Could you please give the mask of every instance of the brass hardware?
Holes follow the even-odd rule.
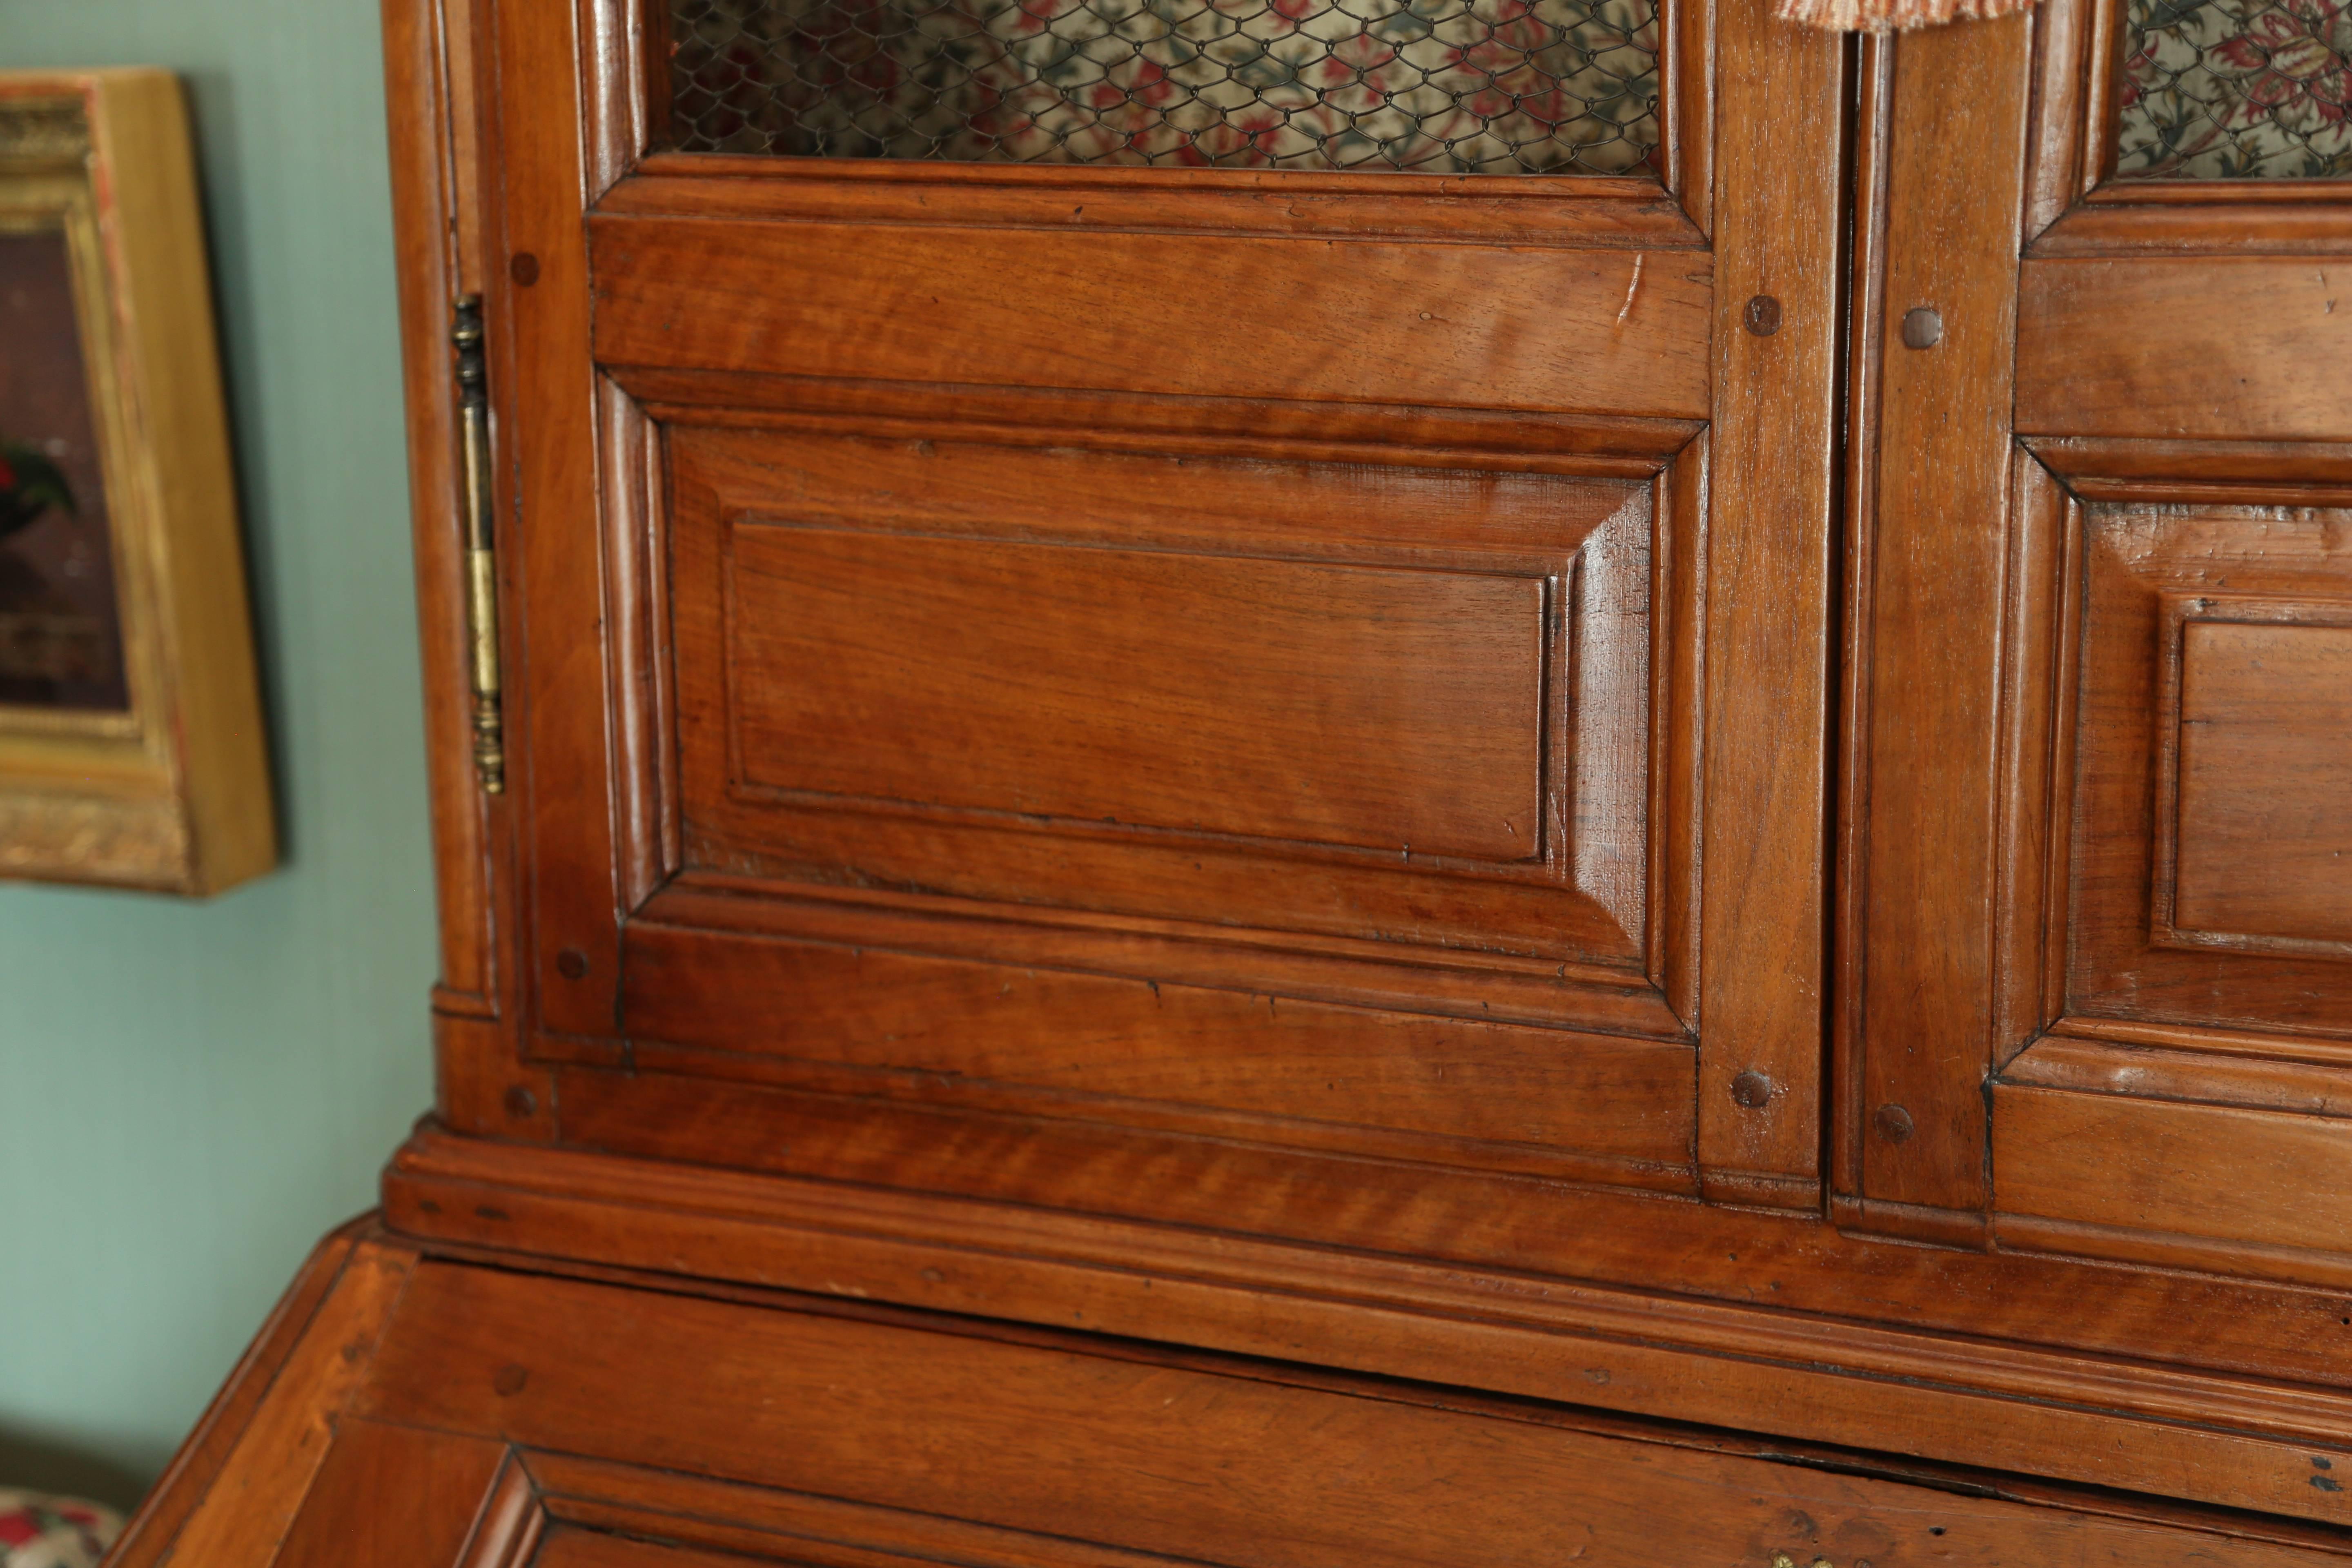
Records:
[[[1776,297],[1759,293],[1748,301],[1743,312],[1744,324],[1751,334],[1769,337],[1779,331],[1782,318],[1782,308]]]
[[[1944,326],[1939,311],[1930,307],[1918,307],[1907,311],[1901,323],[1901,339],[1907,348],[1924,350],[1936,346],[1942,340]]]
[[[488,794],[503,794],[505,779],[497,564],[492,530],[493,502],[481,298],[469,294],[457,303],[452,331],[462,453],[467,627],[474,757],[479,784]]]
[[[1785,1552],[1776,1552],[1771,1560],[1770,1568],[1801,1568],[1790,1554]],[[1810,1564],[1806,1564],[1803,1568],[1834,1568],[1828,1559],[1817,1556]],[[1857,1563],[1855,1568],[1864,1568],[1864,1563]]]

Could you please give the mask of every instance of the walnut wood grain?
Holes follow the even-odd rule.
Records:
[[[320,1239],[164,1470],[115,1545],[109,1561],[121,1568],[152,1568],[167,1558],[174,1539],[227,1464],[275,1380],[296,1352],[320,1306],[338,1289],[355,1248],[379,1228],[373,1215],[352,1221]]]
[[[1998,608],[2011,523],[2009,409],[2029,32],[2022,20],[1905,35],[1895,47],[1884,159],[1887,195],[1874,479],[1866,513],[1871,578],[1857,587],[1861,625],[1852,654],[1867,670],[1853,744],[1860,796],[1844,808],[1867,814],[1845,875],[1858,879],[1854,966],[1843,978],[1856,992],[1859,1099],[1842,1111],[1860,1131],[1859,1196],[1901,1205],[1968,1211],[1985,1202],[1982,1082],[1991,1054],[1992,925],[1985,920],[1995,867],[2001,665]],[[1918,309],[1939,312],[1941,340],[1923,350],[1907,346],[1896,324]]]
[[[1704,792],[1697,1013],[1703,1038],[1699,1157],[1746,1201],[1807,1202],[1819,1174],[1824,950],[1831,566],[1842,290],[1837,252],[1843,58],[1832,39],[1783,26],[1749,0],[1717,7],[1722,60],[1717,114],[1726,127],[1716,164],[1715,233],[1723,272],[1716,302],[1714,424],[1709,434],[1710,525],[1705,546]],[[1759,337],[1744,327],[1749,300],[1766,295],[1778,301],[1778,330]],[[1734,1100],[1732,1084],[1750,1073],[1769,1085],[1759,1106]]]
[[[1346,244],[1164,236],[597,217],[589,222],[594,250],[596,354],[604,363],[1186,395],[1235,395],[1699,417],[1707,413],[1705,338],[1711,301],[1707,259],[1686,252],[1555,251],[1360,241]],[[1139,338],[1137,331],[1201,276],[1217,277],[1218,332]],[[1254,345],[1247,357],[1224,352],[1234,340]]]
[[[2238,627],[2313,631],[2352,623],[2352,553],[2336,513],[2214,508],[2159,513],[2105,505],[2085,513],[2079,710],[2068,931],[2068,1011],[2117,1019],[2296,1035],[2352,1033],[2352,999],[2341,984],[2340,939],[2329,935],[2327,900],[2341,895],[2326,858],[2342,821],[2340,793],[2325,782],[2341,773],[2341,716],[2333,681],[2288,659],[2259,679],[2288,675],[2301,695],[2257,725],[2276,769],[2182,784],[2183,718],[2200,715],[2192,634]],[[2193,895],[2217,897],[2237,870],[2209,864],[2210,834],[2236,831],[2210,813],[2230,812],[2229,801],[2298,801],[2303,815],[2269,831],[2288,833],[2305,852],[2271,878],[2310,931],[2211,932],[2212,941],[2184,938],[2177,914],[2179,857],[2189,856]],[[2256,716],[2225,691],[2212,694],[2228,710],[2204,718]],[[2185,747],[2193,771],[2199,741],[2190,734]]]
[[[609,783],[614,771],[603,701],[579,699],[605,689],[609,673],[608,628],[633,616],[607,604],[600,560],[594,376],[589,353],[588,256],[579,216],[583,183],[581,81],[568,50],[546,47],[545,40],[572,37],[572,12],[566,0],[525,0],[499,6],[494,16],[499,130],[492,156],[501,177],[492,255],[532,255],[538,270],[530,288],[502,278],[491,283],[492,385],[507,430],[530,433],[510,445],[514,516],[500,550],[508,591],[521,613],[501,617],[508,631],[508,737],[517,807],[530,814],[530,845],[564,844],[563,855],[534,855],[525,927],[527,984],[539,1022],[571,1033],[603,1034],[614,1028],[618,977],[618,869]],[[614,592],[632,592],[630,579],[615,578]]]
[[[1756,1215],[1591,1188],[1566,1190],[1515,1239],[1502,1226],[1454,1216],[1423,1176],[1418,1209],[1393,1204],[1394,1225],[1446,1226],[1471,1268],[1229,1236],[1209,1255],[1189,1244],[1187,1229],[1055,1213],[1021,1201],[995,1204],[553,1151],[530,1154],[429,1132],[411,1141],[387,1178],[389,1213],[403,1230],[437,1239],[761,1285],[779,1285],[1165,1340],[1175,1323],[1223,1348],[1372,1369],[1409,1366],[1431,1380],[1740,1426],[1742,1404],[1767,1397],[1788,1429],[1871,1447],[1925,1420],[1888,1413],[1894,1389],[1856,1395],[1840,1378],[1916,1380],[2002,1399],[2063,1398],[2157,1423],[2183,1417],[2318,1441],[2352,1375],[2351,1307],[2336,1293],[2105,1268],[2057,1258],[1958,1252],[1851,1238],[1816,1219]],[[2020,1459],[2018,1410],[1979,1425],[1929,1392],[1914,1409],[1958,1449],[1993,1441],[2013,1468],[2041,1468]],[[1802,1375],[1761,1395],[1717,1376],[1708,1357],[1770,1363]],[[1530,1352],[1529,1333],[1617,1345],[1602,1364]],[[1575,1234],[1574,1280],[1529,1267]],[[1035,1138],[1006,1148],[1030,1163],[1066,1152]],[[2069,1461],[2095,1474],[2109,1448],[2096,1442]],[[1855,1321],[1856,1291],[1865,1291],[1881,1321]],[[1801,1418],[1789,1402],[1808,1387]]]
[[[1612,1562],[1667,1564],[1716,1556],[1764,1563],[1776,1547],[1933,1562],[1946,1550],[2063,1561],[2082,1534],[2113,1531],[2108,1548],[2125,1561],[2261,1560],[2284,1549],[1990,1500],[1905,1492],[1897,1483],[1772,1467],[1754,1458],[1436,1407],[1404,1391],[1370,1400],[1344,1386],[1290,1385],[1277,1373],[1240,1381],[1215,1364],[1092,1355],[1068,1342],[1018,1344],[946,1329],[773,1311],[481,1269],[428,1265],[404,1307],[363,1405],[372,1415],[461,1432],[498,1431],[525,1445],[870,1505],[1205,1561],[1284,1567],[1328,1561],[1423,1563],[1433,1536],[1482,1563],[1552,1562],[1566,1533]],[[633,1402],[640,1380],[567,1348],[582,1343],[632,1343],[642,1373],[678,1397]],[[1268,1467],[1262,1445],[1283,1433],[1285,1462]],[[2315,1471],[2297,1455],[2295,1486]]]
[[[1998,1203],[2004,1212],[2102,1226],[2340,1254],[2352,1249],[2352,1230],[2334,1195],[2334,1178],[2352,1147],[2352,1121],[2325,1116],[2003,1084],[1993,1090]]]
[[[2329,616],[2306,611],[2277,621],[2194,621],[2181,628],[2177,752],[2170,795],[2174,805],[2170,930],[2176,941],[2229,944],[2251,951],[2309,951],[2352,957],[2352,601]]]
[[[954,1560],[982,1568],[1146,1568],[1181,1560],[1282,1567],[1319,1561],[1423,1563],[1434,1542],[1482,1562],[1553,1561],[1564,1538],[1620,1563],[1769,1562],[1777,1551],[1932,1563],[2119,1561],[2274,1567],[2343,1561],[2342,1532],[1898,1460],[1886,1460],[1255,1361],[771,1293],[702,1295],[535,1272],[510,1255],[484,1267],[388,1254],[407,1286],[370,1318],[383,1341],[371,1355],[346,1355],[351,1323],[324,1318],[290,1347],[289,1364],[348,1363],[355,1388],[281,1376],[260,1405],[255,1430],[335,1428],[314,1479],[295,1493],[263,1485],[271,1444],[248,1438],[171,1550],[185,1561],[447,1563],[453,1568],[511,1568],[524,1561],[700,1563],[698,1552],[846,1568]],[[2211,1432],[2184,1468],[2196,1488],[2232,1454],[2241,1483],[2266,1472],[2320,1499],[2331,1447],[2221,1447]],[[217,1520],[251,1530],[287,1514],[281,1546],[224,1558]],[[1265,1462],[1271,1433],[1282,1434],[1282,1462]],[[174,1511],[169,1488],[149,1517]]]
[[[268,1376],[267,1393],[254,1405],[231,1450],[207,1475],[177,1468],[146,1511],[157,1516],[153,1529],[135,1521],[121,1561],[266,1564],[277,1559],[328,1456],[340,1415],[368,1373],[381,1335],[402,1299],[416,1259],[414,1252],[371,1239],[360,1241],[297,1340],[275,1366],[249,1358],[240,1380]]]
[[[1688,1163],[1693,1052],[1685,1045],[1251,996],[1236,991],[774,940],[731,945],[659,928],[631,935],[627,982],[634,1061],[645,1070],[688,1071],[844,1093],[1011,1109],[1290,1142],[1312,1135],[1324,1147],[1352,1147],[1339,1128],[1377,1128],[1528,1146],[1520,1157],[1538,1163],[1538,1149],[1573,1149],[1681,1167]],[[723,987],[733,1004],[722,1014],[704,999]],[[663,1045],[700,1047],[696,1055],[665,1053]]]
[[[2352,302],[2345,299],[2345,270],[2322,258],[2204,256],[2122,259],[2054,258],[2027,260],[2020,276],[2016,427],[2030,434],[2147,438],[2343,441],[2352,437],[2352,391],[2340,376],[2310,374],[2313,365],[2341,363],[2352,349]]]
[[[332,1443],[280,1548],[269,1561],[274,1568],[404,1568],[424,1563],[457,1568],[486,1498],[506,1458],[507,1444],[490,1436],[462,1436],[347,1416],[338,1421]]]
[[[1045,1564],[1558,1559],[1696,1562],[2308,1561],[2345,1527],[2352,1260],[2323,1209],[2345,1048],[2332,957],[2167,947],[2150,939],[2162,596],[2244,592],[2300,611],[2344,599],[2328,515],[2251,510],[2345,501],[2352,430],[2317,438],[2343,358],[2223,342],[2209,376],[2169,374],[2231,321],[2301,309],[2342,215],[2251,190],[2094,202],[2109,24],[2083,5],[1848,48],[1769,20],[1762,0],[1670,5],[1665,184],[650,156],[659,32],[614,0],[504,0],[494,14],[396,0],[393,58],[420,492],[446,465],[428,348],[454,279],[490,296],[518,763],[507,818],[441,803],[452,959],[439,1041],[443,1114],[387,1178],[393,1222],[450,1257],[401,1308],[399,1368],[368,1371],[367,1417],[460,1445],[384,1475],[478,1474],[482,1443],[519,1440],[467,1562]],[[2328,781],[2326,744],[2246,691],[2192,682],[2244,753],[2179,773],[2210,823],[2261,806],[2255,772]],[[422,534],[428,647],[456,633],[431,532]],[[317,1490],[321,1521],[373,1513],[354,1461]],[[1900,1452],[2104,1488],[1905,1471]],[[2307,903],[2306,856],[2239,893]],[[1935,348],[1901,346],[1906,311],[1943,313]],[[1182,1385],[1181,1429],[1126,1392]],[[1900,1103],[1913,1136],[1873,1143],[1873,1112]],[[1838,1079],[1822,1062],[1829,1017],[1848,1021]],[[1843,1179],[1821,1205],[1824,1125]],[[1514,807],[1533,758],[1542,823]],[[1833,799],[1827,735],[1851,725]]]

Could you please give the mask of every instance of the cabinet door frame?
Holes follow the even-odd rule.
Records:
[[[2183,694],[2194,627],[2333,628],[2352,614],[2344,552],[2327,542],[2352,500],[2352,375],[2342,374],[2326,272],[2352,256],[2352,183],[2116,178],[2121,8],[2087,0],[2052,0],[2033,18],[1868,47],[1864,228],[1885,257],[1866,277],[1856,363],[1859,468],[1852,563],[1833,1215],[1849,1229],[1969,1247],[2055,1252],[2336,1286],[2352,1279],[2352,1234],[2323,1217],[2329,1159],[2351,1148],[2342,942],[2176,930],[2172,889],[2182,843]],[[1977,414],[1903,454],[1924,414],[1958,398]],[[1927,350],[1902,346],[1903,316],[1939,309],[1944,339]],[[1918,242],[1940,224],[1974,237],[1968,258]],[[1993,122],[1958,130],[1958,113],[1999,100]],[[1927,649],[1948,672],[1930,690],[1917,678]]]
[[[1668,55],[1688,89],[1666,94],[1666,193],[1643,180],[1540,176],[1486,183],[1423,176],[1005,168],[650,153],[645,16],[625,0],[497,0],[474,14],[479,39],[459,49],[455,21],[439,40],[445,72],[471,68],[478,106],[460,140],[481,169],[478,224],[450,267],[486,294],[499,439],[511,788],[495,805],[444,800],[445,832],[455,839],[479,809],[491,866],[506,835],[517,876],[496,872],[473,901],[499,907],[495,936],[461,931],[470,986],[444,993],[444,1104],[454,1126],[504,1136],[559,1139],[565,1077],[631,1072],[639,1064],[621,1016],[628,922],[707,917],[724,889],[677,883],[679,827],[665,712],[659,421],[677,381],[598,371],[590,260],[594,229],[688,209],[809,222],[845,214],[898,222],[946,196],[988,222],[1025,222],[1076,184],[1138,221],[1169,229],[1265,223],[1264,189],[1318,195],[1360,235],[1444,231],[1473,243],[1647,245],[1662,267],[1718,233],[1706,423],[1573,416],[1551,453],[1509,450],[1510,433],[1456,419],[1398,440],[1385,413],[1355,436],[1410,462],[1413,442],[1487,452],[1476,463],[1649,478],[1681,555],[1658,580],[1685,629],[1653,653],[1652,882],[1645,983],[1692,1054],[1688,1150],[1637,1181],[1716,1200],[1803,1210],[1818,1206],[1833,504],[1843,284],[1838,226],[1848,53],[1842,42],[1698,1],[1667,9]],[[1717,115],[1772,128],[1715,156]],[[1210,426],[1197,438],[1245,449],[1248,438]],[[882,398],[869,416],[905,423],[909,411]],[[1614,983],[1595,972],[1592,1006]],[[593,551],[576,520],[597,519]]]

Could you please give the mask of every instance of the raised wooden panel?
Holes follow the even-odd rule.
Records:
[[[1710,259],[1702,252],[1250,238],[1213,236],[597,216],[589,221],[599,363],[938,383],[1605,413],[1699,419],[1707,416]]]
[[[1661,584],[1690,509],[1662,516],[1652,482],[1081,445],[996,428],[961,437],[852,433],[840,422],[665,407],[668,503],[643,568],[664,637],[643,684],[677,750],[663,755],[635,854],[665,868],[625,926],[617,1023],[627,1050],[545,1037],[539,1059],[570,1063],[554,1093],[558,1141],[613,1152],[677,1152],[681,1128],[702,1161],[869,1180],[885,1151],[946,1139],[960,1148],[1053,1128],[1085,1150],[1144,1131],[1173,1135],[1188,1187],[1234,1162],[1229,1140],[1281,1146],[1298,1204],[1355,1158],[1692,1190],[1696,1053],[1658,977],[1670,936],[1651,895],[1674,827],[1654,819],[1665,752],[1696,668]],[[1100,1202],[1088,1153],[1051,1160],[1067,1202]],[[1382,1228],[1370,1212],[1329,1222],[1328,1239],[1377,1246]]]
[[[944,897],[1023,912],[1052,909],[1257,931],[1371,943],[1638,966],[1647,948],[1654,522],[1649,487],[1626,481],[1138,454],[678,425],[669,437],[675,505],[668,523],[683,869],[787,891],[792,886]]]
[[[2046,929],[2051,1030],[2001,1067],[1992,1092],[1991,1172],[2002,1244],[2313,1283],[2352,1279],[2335,1190],[2352,1147],[2352,971],[2345,963],[2352,817],[2344,781],[2352,763],[2352,559],[2342,513],[2308,510],[2116,504],[2079,508],[2060,680],[2055,730],[2071,760],[2055,795],[2070,820]]]
[[[2342,962],[2352,809],[2345,805],[2347,648],[2352,648],[2352,533],[2340,511],[2098,506],[2085,512],[2066,937],[2066,1012],[2164,1026],[2274,1032],[2284,1039],[2352,1033],[2352,973]]]
[[[2326,441],[2352,439],[2352,378],[2313,372],[2352,357],[2352,300],[2346,299],[2343,264],[2329,257],[2177,256],[2168,258],[2029,258],[2020,278],[2015,428],[2026,435]]]
[[[2182,626],[2177,760],[2169,791],[2177,810],[2168,935],[2173,941],[2265,951],[2331,952],[2352,958],[2352,601],[2312,611],[2335,622],[2292,619],[2255,623],[2198,619]],[[2166,912],[2159,882],[2158,921]]]
[[[747,519],[729,524],[721,542],[730,746],[736,788],[936,805],[1022,818],[1081,821],[1502,861],[1538,857],[1545,827],[1546,578],[1103,548],[1090,544],[861,533]]]

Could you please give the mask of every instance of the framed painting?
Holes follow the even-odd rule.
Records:
[[[208,895],[261,873],[276,861],[274,816],[202,228],[184,102],[176,78],[158,69],[0,74],[0,877],[79,881]]]

